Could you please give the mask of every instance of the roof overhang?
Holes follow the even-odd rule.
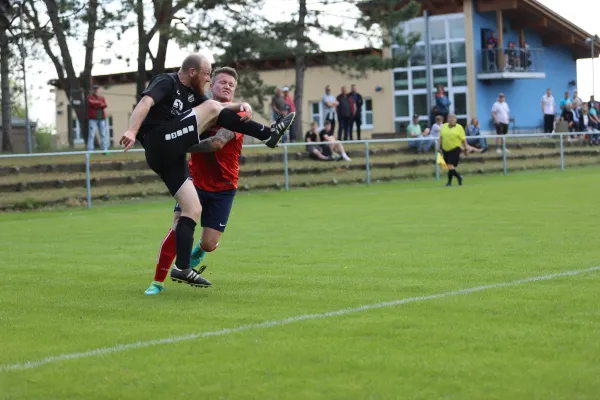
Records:
[[[476,11],[480,13],[494,11],[501,11],[508,20],[512,29],[518,30],[523,29],[532,29],[540,35],[545,46],[562,45],[569,47],[576,58],[591,58],[591,47],[586,43],[586,39],[590,38],[594,41],[595,47],[594,51],[597,58],[600,53],[600,38],[587,32],[576,25],[535,0],[476,0]]]

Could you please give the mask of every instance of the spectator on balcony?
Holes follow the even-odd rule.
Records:
[[[319,140],[318,125],[316,122],[311,122],[311,129],[305,134],[306,150],[309,154],[309,157],[316,160],[327,161],[334,161],[329,146],[323,146],[319,144]]]
[[[423,131],[419,122],[419,114],[413,115],[413,119],[412,123],[408,125],[407,130],[407,137],[412,140],[409,141],[409,148],[415,149],[417,153],[426,153],[431,147],[433,143],[432,139],[426,140],[420,140],[418,139],[429,137],[430,131],[427,127],[424,131]]]
[[[92,93],[87,97],[88,109],[88,121],[89,125],[87,149],[89,151],[94,151],[94,142],[96,134],[96,130],[98,130],[103,151],[107,151],[109,146],[109,139],[108,132],[106,128],[106,115],[105,111],[107,104],[104,96],[99,95],[99,85],[92,85]]]
[[[436,104],[437,111],[438,115],[442,115],[444,119],[444,122],[447,122],[449,111],[449,107],[451,103],[445,93],[444,87],[443,85],[439,85],[435,96]]]
[[[507,134],[509,125],[510,117],[510,109],[507,103],[506,104],[504,93],[499,93],[497,101],[493,105],[491,111],[492,115],[496,128],[496,135],[503,135]],[[501,145],[503,140],[498,136],[496,139],[497,153],[502,153]],[[509,152],[508,150],[505,151]]]
[[[484,68],[484,72],[495,72],[498,70],[497,59],[497,50],[492,43],[488,42],[487,45],[487,49],[485,49],[485,53],[483,56]]]
[[[490,46],[494,49],[498,47],[498,38],[496,37],[496,33],[495,31],[491,31],[490,36],[487,40],[486,45],[487,43],[488,48],[490,48]]]
[[[477,118],[472,118],[470,123],[466,130],[467,143],[471,146],[475,147],[478,146],[483,152],[487,152],[487,142],[485,137],[481,135],[479,122]]]
[[[341,92],[336,99],[338,104],[337,109],[338,121],[339,125],[338,130],[338,141],[347,140],[352,140],[352,108],[351,101],[346,90],[345,86],[341,86]]]
[[[521,67],[525,69],[525,70],[529,70],[532,65],[531,56],[531,52],[529,48],[529,45],[524,41],[521,46],[520,50],[521,58]]]
[[[582,99],[578,96],[578,91],[576,90],[574,90],[573,95],[572,101],[571,101],[573,109],[580,109],[583,103]]]
[[[282,91],[283,91],[283,97],[284,101],[286,104],[286,109],[287,113],[294,112],[296,111],[296,109],[293,97],[291,95],[288,87],[284,87]],[[289,141],[291,142],[295,142],[293,126],[295,123],[294,121],[290,127],[287,134],[285,135],[289,134]]]
[[[324,125],[324,129],[319,132],[319,138],[322,143],[321,147],[328,146],[330,150],[334,152],[340,156],[343,160],[347,161],[351,161],[350,157],[346,153],[342,143],[340,142],[335,143],[335,136],[333,131],[332,126],[330,121],[325,121]]]
[[[571,105],[571,100],[569,97],[569,92],[567,91],[565,91],[563,99],[561,100],[559,105],[561,113],[566,109],[567,104]]]
[[[336,131],[335,130],[335,126],[337,117],[336,109],[339,104],[335,97],[331,93],[331,89],[328,84],[325,88],[325,93],[322,99],[325,121],[330,121],[332,128],[332,132]]]
[[[546,94],[542,98],[541,103],[541,107],[544,117],[544,133],[552,133],[554,128],[555,114],[556,114],[555,105],[555,100],[552,94],[552,90],[548,87]]]
[[[505,70],[521,70],[521,60],[520,53],[516,47],[515,43],[511,41],[508,42],[508,47],[505,51]]]

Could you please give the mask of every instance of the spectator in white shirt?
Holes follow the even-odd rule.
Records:
[[[576,89],[573,93],[572,104],[572,108],[578,110],[576,109],[580,109],[581,105],[583,104],[582,99],[578,96],[578,92]]]
[[[495,122],[496,130],[496,135],[503,135],[507,134],[509,125],[510,115],[510,109],[507,103],[506,103],[504,94],[500,93],[497,100],[494,104],[491,110],[493,118]],[[497,149],[497,153],[502,153],[501,145],[502,141],[500,137],[496,138]]]
[[[325,88],[325,94],[322,98],[323,108],[325,120],[330,122],[332,126],[332,132],[336,131],[335,130],[335,123],[337,116],[336,108],[339,104],[335,96],[331,95],[331,89],[328,84]]]
[[[548,87],[546,94],[542,97],[541,104],[542,111],[544,115],[544,133],[552,133],[554,128],[555,114],[555,100],[552,94],[552,90]]]
[[[440,135],[441,129],[444,123],[444,119],[442,115],[437,115],[435,118],[435,122],[432,126],[430,131],[430,135],[432,139],[439,139]]]

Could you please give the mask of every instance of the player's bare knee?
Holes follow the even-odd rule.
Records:
[[[205,240],[203,239],[201,243],[202,249],[207,252],[212,252],[216,250],[219,244],[218,240],[210,239]]]

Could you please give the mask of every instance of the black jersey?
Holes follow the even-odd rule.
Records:
[[[149,96],[154,99],[155,106],[151,107],[138,132],[138,139],[155,128],[171,121],[184,112],[196,106],[201,104],[209,98],[202,96],[196,93],[193,89],[182,84],[176,72],[172,73],[165,73],[154,76],[151,80],[147,88],[142,92],[142,96]]]

